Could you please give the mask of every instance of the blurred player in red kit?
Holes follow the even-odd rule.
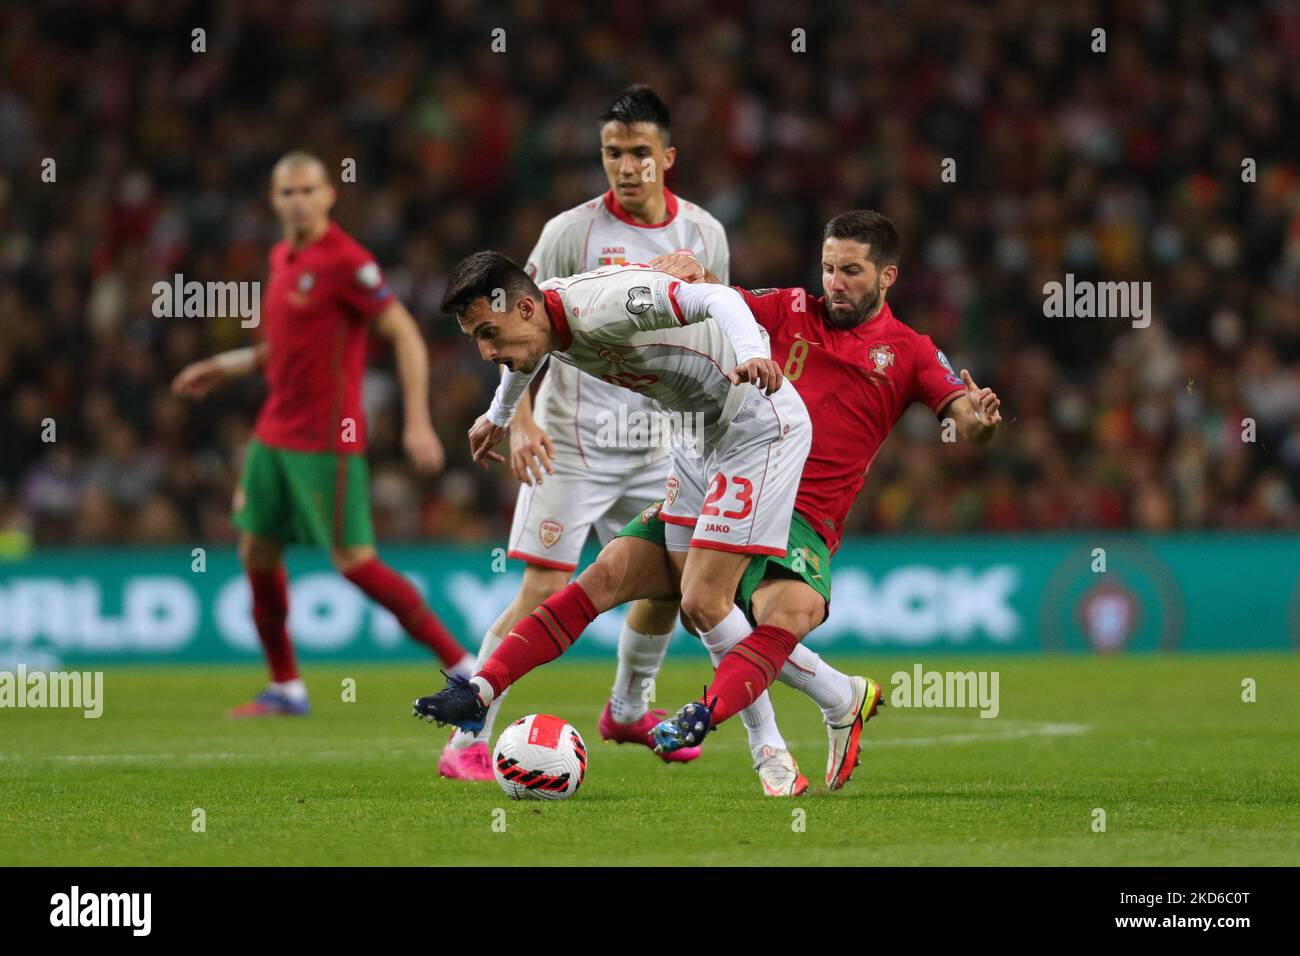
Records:
[[[322,162],[310,153],[292,151],[276,162],[271,179],[271,201],[285,236],[269,253],[269,283],[263,303],[264,341],[255,346],[227,352],[186,366],[172,383],[174,393],[198,399],[226,380],[265,369],[270,392],[255,424],[233,505],[233,521],[240,529],[239,554],[251,587],[253,617],[270,668],[271,684],[252,701],[228,712],[232,717],[305,715],[310,707],[287,629],[288,587],[282,556],[286,543],[310,544],[328,550],[336,570],[394,615],[411,637],[432,649],[452,673],[471,673],[474,660],[429,609],[413,585],[377,557],[370,514],[365,425],[360,393],[369,333],[372,329],[393,343],[404,403],[403,445],[416,469],[427,474],[441,470],[445,454],[429,418],[427,348],[414,319],[387,287],[379,267],[365,249],[329,218],[336,197]]]

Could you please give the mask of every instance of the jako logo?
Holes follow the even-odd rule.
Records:
[[[49,923],[55,927],[132,927],[134,936],[148,936],[151,930],[151,893],[90,893],[82,895],[75,884],[69,893],[58,893],[51,897],[52,910]]]
[[[1149,326],[1152,301],[1150,282],[1105,282],[1097,283],[1087,280],[1076,282],[1073,273],[1068,273],[1064,284],[1054,281],[1043,284],[1043,293],[1045,297],[1043,311],[1044,317],[1061,318],[1131,318],[1133,328],[1145,328]]]
[[[708,523],[703,530],[706,532],[710,532],[729,533],[731,529],[729,525],[713,523]]]

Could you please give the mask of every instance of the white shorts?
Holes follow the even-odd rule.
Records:
[[[812,428],[805,406],[793,387],[787,382],[770,397],[755,386],[729,424],[711,428],[705,438],[703,456],[692,457],[675,445],[660,518],[671,527],[665,529],[668,550],[681,551],[694,546],[737,553],[785,556],[792,513],[805,462],[811,446]]]
[[[610,472],[595,470],[573,470],[557,462],[555,475],[547,475],[540,486],[521,484],[510,533],[508,556],[545,568],[572,571],[576,569],[589,532],[594,528],[602,547],[649,505],[663,497],[671,457],[665,456],[631,472]]]

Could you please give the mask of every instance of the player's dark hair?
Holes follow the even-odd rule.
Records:
[[[523,296],[532,295],[540,300],[541,292],[524,270],[503,254],[493,251],[478,251],[464,258],[455,267],[441,303],[442,311],[459,319],[470,304],[480,298],[492,299],[498,289],[505,290],[505,308],[512,308]]]
[[[889,218],[873,210],[851,210],[835,216],[826,224],[823,240],[831,238],[852,240],[870,246],[869,259],[879,268],[898,263],[900,242],[898,232]]]
[[[654,90],[648,84],[636,84],[623,89],[601,116],[599,120],[601,127],[610,122],[617,122],[629,126],[641,122],[654,124],[659,130],[665,146],[668,144],[670,131],[670,114],[667,106]]]

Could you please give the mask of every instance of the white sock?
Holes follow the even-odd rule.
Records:
[[[272,682],[268,688],[285,695],[289,699],[296,702],[306,700],[307,693],[304,681],[300,677],[285,682]]]
[[[800,643],[795,648],[778,676],[778,680],[808,695],[818,704],[827,720],[839,719],[852,702],[854,690],[850,677],[837,670],[822,660],[818,654]]]
[[[625,622],[619,636],[618,649],[619,661],[614,685],[609,699],[611,715],[616,722],[626,724],[639,720],[649,709],[645,698],[646,682],[654,680],[661,666],[672,632],[658,635],[645,634],[634,630]]]
[[[741,608],[733,605],[727,616],[712,629],[700,631],[700,637],[706,649],[711,652],[717,652],[720,657],[751,634],[754,630]]]
[[[789,749],[777,725],[769,696],[765,690],[749,707],[742,710],[740,715],[748,735],[751,751],[756,761],[764,745],[777,749]],[[727,651],[745,639],[754,629],[739,606],[733,606],[727,617],[714,628],[708,631],[701,632],[701,639],[709,650],[715,668]]]
[[[786,742],[777,725],[773,708],[768,692],[764,691],[751,705],[739,713],[747,732],[751,754],[756,762],[759,758],[763,747],[767,746],[777,750],[789,750]]]
[[[487,685],[486,694],[480,689],[480,693],[489,705],[483,729],[476,733],[470,733],[460,730],[455,731],[449,743],[455,749],[463,749],[480,742],[490,745],[494,720],[505,698],[505,692],[493,700],[491,686],[483,678],[477,678],[470,681],[477,686]],[[471,677],[486,661],[500,644],[504,640],[489,629],[484,635],[476,658],[471,662],[468,673],[463,676]]]

